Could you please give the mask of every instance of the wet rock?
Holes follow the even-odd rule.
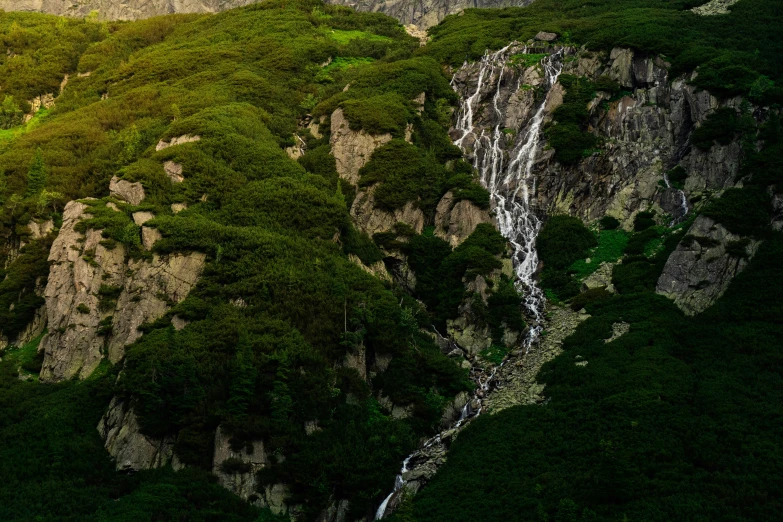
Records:
[[[450,337],[467,353],[471,355],[476,355],[491,346],[491,334],[488,327],[482,327],[475,324],[466,316],[462,315],[456,319],[447,321],[447,330]]]

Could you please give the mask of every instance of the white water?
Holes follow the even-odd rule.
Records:
[[[672,220],[669,226],[672,226],[683,220],[687,215],[689,211],[689,207],[688,205],[686,196],[683,190],[675,188],[674,189],[680,197],[680,207],[682,211],[682,215]],[[670,189],[673,188],[668,177],[668,173],[664,173],[664,180],[666,187]]]
[[[532,171],[541,138],[541,131],[550,88],[555,84],[562,69],[562,51],[543,59],[542,64],[547,95],[540,103],[534,115],[510,151],[506,151],[502,145],[505,138],[502,125],[505,118],[499,106],[503,78],[511,56],[508,52],[512,44],[494,53],[486,53],[479,64],[479,72],[475,91],[462,101],[456,126],[463,134],[453,143],[465,151],[465,142],[469,137],[473,138],[474,167],[479,171],[482,185],[490,192],[490,203],[495,213],[500,231],[513,247],[513,258],[518,288],[523,294],[526,314],[532,323],[524,343],[526,354],[539,337],[542,327],[545,297],[535,281],[538,259],[534,243],[543,223],[534,212],[533,200],[536,190],[536,181]],[[474,127],[474,111],[479,109],[482,91],[487,83],[496,85],[492,103],[497,120],[491,135]],[[482,414],[481,399],[490,389],[498,370],[505,364],[505,360],[483,381],[477,376],[478,389],[481,395],[474,395],[463,408],[459,419],[453,428],[458,428],[471,418]],[[394,489],[384,500],[376,512],[375,520],[382,519],[393,496],[405,486],[404,475],[412,458],[418,456],[422,450],[442,442],[439,434],[425,442],[422,448],[407,457],[396,480]],[[474,413],[470,405],[478,401],[479,407]],[[521,79],[516,86],[518,91],[521,87]],[[506,160],[507,153],[511,161]]]
[[[546,58],[541,62],[545,75],[544,79],[547,96],[540,103],[525,132],[508,153],[502,145],[506,138],[502,127],[505,117],[498,105],[509,58],[507,47],[491,54],[487,53],[481,61],[477,86],[473,94],[465,100],[459,114],[456,127],[463,135],[454,143],[465,151],[465,142],[471,136],[473,140],[474,167],[478,170],[483,186],[488,189],[500,232],[508,239],[513,248],[513,256],[518,288],[524,296],[524,304],[528,317],[533,322],[525,343],[526,353],[538,339],[541,331],[545,298],[535,279],[538,263],[535,241],[543,223],[535,212],[536,179],[532,172],[541,139],[541,130],[550,89],[556,82],[562,69],[562,56],[560,52]],[[474,125],[474,113],[486,82],[492,82],[496,84],[492,105],[496,118],[496,123],[490,137],[485,129],[477,129]]]

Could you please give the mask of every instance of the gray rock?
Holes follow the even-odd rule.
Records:
[[[551,42],[557,39],[558,35],[555,33],[540,31],[534,36],[534,40],[547,42]]]
[[[181,164],[170,161],[166,161],[163,165],[165,173],[168,176],[172,183],[180,183],[184,181],[183,171],[183,167]]]
[[[257,495],[257,489],[258,485],[256,476],[257,472],[270,464],[265,451],[263,441],[259,440],[248,442],[238,451],[234,451],[231,447],[229,435],[223,432],[220,426],[216,430],[214,446],[212,473],[217,476],[219,483],[246,501],[252,495]]]
[[[139,182],[132,183],[125,180],[121,180],[117,176],[113,176],[110,181],[110,185],[109,187],[111,195],[123,200],[133,205],[138,205],[145,199],[145,193],[141,183]]]
[[[117,363],[122,359],[125,347],[140,337],[138,326],[161,317],[171,305],[184,299],[197,281],[205,263],[205,255],[201,253],[176,254],[165,256],[153,255],[151,260],[146,259],[136,260],[126,259],[126,248],[120,243],[111,248],[102,244],[103,239],[100,230],[89,230],[83,234],[75,230],[77,224],[88,217],[86,204],[72,201],[65,206],[62,229],[52,245],[49,257],[50,273],[44,294],[49,332],[42,341],[41,346],[45,354],[40,378],[44,381],[59,381],[75,376],[86,378],[98,365],[107,351],[110,362]],[[121,289],[117,303],[109,306],[101,299],[100,288],[105,285]],[[142,236],[145,247],[149,248],[160,235],[157,229],[142,226]],[[106,320],[111,326],[111,333],[107,334],[103,329]],[[137,216],[141,221],[148,216]]]
[[[260,0],[124,0],[120,2],[113,0],[82,0],[71,2],[60,0],[0,0],[0,9],[7,11],[33,11],[82,18],[96,12],[99,18],[105,20],[132,20],[174,13],[214,13],[259,2]],[[447,15],[458,13],[467,8],[492,8],[523,5],[528,5],[533,0],[327,0],[327,3],[349,6],[361,11],[381,12],[398,19],[404,24],[415,24],[423,28],[427,28],[437,24]]]
[[[173,146],[200,141],[201,137],[198,135],[190,135],[187,134],[172,138],[168,141],[160,140],[156,146],[156,152]]]
[[[691,9],[692,12],[698,15],[705,16],[712,16],[716,15],[727,14],[730,12],[728,8],[737,3],[740,0],[711,0],[705,4]]]
[[[105,446],[109,453],[115,458],[117,470],[126,471],[134,471],[161,467],[170,463],[176,468],[182,467],[173,452],[174,442],[173,438],[167,438],[163,440],[157,440],[146,436],[141,433],[138,420],[132,408],[115,397],[112,400],[106,413],[99,422],[98,431],[105,442]]]
[[[711,305],[725,292],[734,276],[744,270],[760,245],[760,241],[743,238],[730,232],[720,224],[705,216],[699,216],[694,222],[683,239],[669,258],[657,283],[656,292],[672,299],[679,308],[688,315],[694,315],[703,311]],[[727,250],[730,244],[738,245],[744,244],[745,257],[737,257]]]
[[[332,154],[335,159],[337,171],[340,177],[351,183],[357,185],[359,178],[359,171],[369,160],[375,150],[392,139],[392,134],[372,135],[363,130],[357,131],[351,130],[348,121],[344,116],[342,108],[338,108],[331,114],[331,131],[330,142]]]
[[[136,225],[140,226],[151,220],[155,217],[153,213],[148,211],[141,211],[137,212],[134,212],[132,215],[133,220]]]
[[[435,217],[435,234],[450,243],[452,247],[456,247],[475,231],[476,226],[482,223],[491,223],[492,221],[488,211],[480,208],[472,202],[467,200],[461,200],[455,203],[453,193],[449,190],[437,205]]]
[[[419,234],[424,229],[425,217],[422,211],[412,202],[408,202],[403,208],[390,211],[380,208],[375,205],[374,193],[377,188],[376,184],[358,192],[350,211],[351,216],[358,228],[371,236],[378,232],[383,232],[391,230],[395,224],[402,222],[408,224]]]

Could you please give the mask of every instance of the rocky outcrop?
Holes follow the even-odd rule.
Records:
[[[359,170],[369,161],[372,154],[377,148],[389,142],[392,138],[391,134],[373,135],[363,130],[357,131],[351,130],[348,120],[344,116],[342,108],[338,108],[331,114],[331,135],[330,140],[331,150],[334,157],[338,174],[343,179],[354,185],[358,184],[359,178]]]
[[[725,292],[734,276],[741,272],[748,264],[760,245],[759,241],[743,238],[730,232],[720,224],[705,216],[699,216],[695,221],[668,260],[658,281],[656,291],[674,300],[675,304],[688,315],[694,315],[705,310]]]
[[[385,210],[376,206],[374,196],[376,184],[359,192],[356,197],[350,211],[351,216],[358,228],[371,236],[375,233],[388,231],[392,229],[394,225],[401,222],[411,226],[416,233],[421,233],[425,224],[425,215],[413,202],[408,202],[403,208],[392,211]]]
[[[101,231],[90,229],[83,233],[77,230],[79,222],[89,217],[87,204],[73,200],[65,206],[62,228],[51,249],[49,259],[51,266],[49,278],[44,294],[48,318],[48,333],[41,343],[45,354],[41,377],[44,381],[58,381],[77,376],[81,378],[88,377],[106,355],[114,364],[124,356],[124,347],[139,338],[138,326],[162,316],[172,304],[183,300],[197,281],[205,262],[203,253],[176,254],[167,256],[152,255],[152,259],[128,260],[126,247],[120,243],[104,242]]]
[[[121,2],[114,0],[81,0],[70,2],[59,0],[0,0],[0,9],[7,11],[30,11],[82,18],[96,12],[101,20],[132,20],[174,13],[214,13],[259,2],[260,0],[125,0]],[[325,0],[329,3],[352,7],[360,11],[381,12],[398,19],[404,24],[416,24],[424,29],[440,22],[446,15],[458,13],[467,8],[490,8],[525,5],[529,4],[533,0],[342,0]]]
[[[328,3],[344,5],[363,11],[380,12],[396,18],[406,25],[411,24],[421,28],[427,28],[436,25],[448,15],[459,13],[468,8],[497,8],[513,6],[524,6],[530,4],[534,0],[327,0]]]
[[[138,205],[145,199],[145,192],[141,183],[137,182],[133,183],[119,178],[117,176],[113,176],[110,181],[109,191],[111,195],[119,199],[123,200],[132,205]]]
[[[101,20],[132,20],[174,13],[213,13],[258,2],[260,0],[128,0],[120,2],[113,0],[81,0],[70,2],[59,0],[0,0],[0,9],[8,11],[30,11],[82,18],[96,12]]]
[[[190,135],[187,134],[171,138],[169,141],[160,140],[157,144],[155,150],[159,151],[173,146],[200,141],[201,137],[198,135]]]
[[[176,470],[182,467],[173,451],[174,443],[173,437],[162,440],[152,439],[142,434],[138,420],[132,408],[124,402],[113,398],[107,411],[101,419],[98,426],[98,430],[101,436],[105,441],[105,447],[116,461],[116,468],[120,471],[135,471],[156,468],[171,464]]]
[[[488,210],[479,208],[476,204],[468,200],[455,201],[454,194],[450,190],[443,197],[437,206],[435,217],[435,234],[450,243],[453,248],[469,237],[480,223],[492,223]]]
[[[125,347],[141,337],[138,327],[145,323],[150,322],[164,315],[173,304],[183,301],[198,280],[205,263],[205,257],[203,253],[194,252],[186,254],[174,254],[167,256],[153,255],[151,260],[129,260],[125,268],[126,277],[116,306],[108,348],[109,359],[113,364],[122,359]]]
[[[712,16],[716,15],[727,14],[730,12],[728,8],[737,3],[740,0],[711,0],[700,6],[691,9],[692,12],[698,15],[705,16]]]
[[[562,72],[595,80],[608,76],[629,93],[625,97],[610,100],[609,94],[600,92],[589,105],[589,131],[598,136],[600,151],[572,165],[560,164],[543,139],[531,174],[539,180],[535,196],[539,208],[548,214],[567,213],[591,221],[608,214],[621,220],[626,228],[630,227],[636,212],[653,208],[676,219],[683,215],[682,197],[675,189],[665,187],[663,173],[679,164],[688,174],[685,183],[685,197],[690,198],[733,186],[740,159],[740,145],[737,141],[705,151],[689,146],[691,132],[719,106],[739,107],[739,98],[721,102],[705,91],[698,91],[687,83],[690,77],[670,78],[666,63],[659,58],[617,48],[607,54],[550,46],[545,51],[566,53]],[[526,50],[523,44],[513,44],[506,53],[502,75],[497,72],[484,78],[474,106],[480,109],[473,116],[474,128],[492,129],[499,124],[509,137],[503,145],[511,156],[520,145],[516,136],[523,134],[537,105],[535,91],[542,80],[539,66],[525,67],[516,65],[511,57]],[[477,88],[479,64],[467,64],[455,73],[453,84],[462,97],[472,96]],[[544,114],[545,121],[551,120],[553,111],[562,101],[563,86],[557,84],[551,92]],[[463,144],[469,152],[476,137],[470,135]],[[455,139],[460,138],[456,129],[451,136]]]
[[[253,441],[243,444],[240,449],[234,450],[231,445],[229,435],[223,432],[220,426],[216,430],[214,446],[212,473],[218,478],[219,483],[245,500],[259,497],[257,490],[258,485],[256,476],[257,472],[270,463],[265,451],[263,441]]]

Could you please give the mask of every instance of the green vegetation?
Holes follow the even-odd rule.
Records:
[[[763,520],[776,518],[781,505],[779,484],[780,450],[775,441],[783,435],[779,339],[783,332],[778,318],[783,304],[783,273],[778,259],[783,253],[783,238],[767,243],[718,303],[696,318],[686,319],[669,300],[648,292],[600,300],[587,306],[591,316],[564,344],[565,353],[546,366],[540,376],[550,398],[546,405],[517,407],[479,418],[453,443],[447,462],[433,480],[414,500],[411,519],[416,521],[529,520]],[[609,344],[603,343],[611,334],[613,322],[630,322],[630,332]],[[588,361],[587,366],[575,366],[578,360]]]
[[[262,487],[281,482],[290,485],[290,504],[302,504],[304,517],[312,519],[334,499],[351,499],[351,519],[371,513],[393,480],[402,458],[439,424],[447,400],[470,387],[466,372],[445,356],[420,328],[430,328],[428,312],[415,300],[366,273],[346,257],[353,253],[368,265],[383,259],[378,245],[352,227],[348,210],[356,189],[338,178],[328,143],[329,124],[321,125],[322,139],[297,126],[304,117],[318,118],[341,106],[352,127],[402,136],[411,124],[413,144],[394,140],[388,147],[413,162],[389,169],[395,158],[380,151],[362,174],[378,183],[379,201],[402,206],[397,190],[430,212],[446,190],[487,207],[488,194],[471,181],[473,172],[447,137],[449,106],[457,100],[437,61],[411,55],[418,45],[396,22],[380,14],[360,14],[313,0],[273,0],[213,16],[169,16],[129,23],[74,22],[48,17],[0,14],[0,24],[16,24],[23,34],[52,31],[52,37],[25,40],[0,56],[5,72],[12,52],[68,57],[68,63],[52,62],[46,81],[30,80],[43,72],[36,66],[2,77],[1,89],[18,101],[58,90],[65,73],[71,80],[53,108],[34,125],[18,126],[16,106],[6,103],[7,139],[0,148],[0,193],[3,236],[10,246],[25,241],[18,258],[0,273],[0,321],[3,335],[13,339],[28,323],[43,301],[35,294],[36,282],[45,286],[51,237],[31,241],[25,225],[32,219],[52,219],[58,228],[64,202],[83,198],[91,217],[78,225],[78,231],[101,230],[105,248],[123,247],[130,258],[152,257],[140,244],[140,228],[132,220],[133,211],[152,211],[156,217],[148,224],[161,232],[154,254],[203,251],[209,260],[198,286],[163,318],[141,327],[145,335],[127,350],[121,379],[115,384],[118,369],[105,365],[87,382],[40,386],[18,382],[13,358],[4,358],[0,391],[0,428],[9,457],[3,459],[2,520],[208,520],[272,520],[208,480],[215,429],[220,425],[237,444],[261,438],[269,455],[279,455],[260,477]],[[144,434],[175,439],[175,452],[188,472],[157,471],[118,476],[94,427],[114,394],[134,404]],[[479,230],[443,267],[462,289],[461,278],[497,269],[506,242],[490,227]],[[142,184],[147,197],[138,208],[107,196],[109,181],[113,175]],[[347,352],[393,358],[385,372],[345,366]],[[101,313],[114,309],[121,289],[103,283],[99,292]],[[409,409],[411,417],[398,420],[376,402],[379,394]],[[282,149],[295,143],[295,132],[307,145],[308,152],[296,163]],[[162,168],[167,160],[182,165],[184,181],[173,185]],[[201,140],[156,151],[158,142],[196,134]],[[38,354],[19,363],[26,373],[41,367]],[[174,313],[190,323],[181,331],[170,326]],[[171,203],[187,203],[187,210],[173,214]],[[112,323],[103,320],[99,334],[109,335]],[[74,305],[76,314],[93,313],[87,305]],[[85,35],[57,44],[77,29]],[[308,435],[304,425],[315,422],[320,429]],[[94,251],[85,251],[83,259],[94,263]],[[500,301],[497,316],[504,317],[506,301]],[[411,100],[425,92],[424,106]]]
[[[587,79],[568,74],[564,74],[559,77],[559,83],[567,90],[562,103],[553,113],[553,121],[545,127],[548,146],[555,148],[555,158],[560,162],[567,165],[576,163],[585,156],[592,154],[597,144],[597,138],[587,131],[588,116],[587,103],[592,100],[595,94],[596,85]]]
[[[777,0],[742,0],[732,7],[730,16],[698,16],[686,10],[704,2],[699,0],[595,0],[586,4],[583,0],[537,0],[528,7],[491,10],[467,10],[463,16],[452,16],[430,31],[433,41],[420,52],[457,67],[466,59],[477,59],[488,49],[500,49],[514,39],[526,41],[542,30],[558,33],[579,44],[586,44],[589,49],[609,51],[615,47],[629,47],[644,53],[665,55],[672,64],[671,73],[676,74],[699,67],[699,75],[694,81],[695,85],[721,96],[748,95],[753,102],[768,104],[783,101],[783,64],[779,58],[783,50],[783,43],[779,37],[783,19]]]
[[[628,234],[622,230],[600,230],[597,238],[598,244],[587,252],[587,258],[575,261],[569,268],[570,272],[578,279],[583,279],[592,273],[604,262],[612,263],[621,258],[629,241]],[[588,257],[590,259],[590,263],[585,262]]]
[[[762,138],[762,149],[746,156],[742,169],[744,188],[728,190],[707,204],[704,212],[739,234],[765,239],[757,253],[715,304],[695,317],[686,317],[671,301],[653,292],[667,258],[679,242],[699,240],[683,233],[695,217],[672,228],[655,225],[652,211],[638,214],[621,263],[614,267],[612,281],[617,295],[597,287],[571,299],[571,309],[585,308],[590,315],[563,344],[564,353],[545,365],[537,378],[546,386],[547,401],[541,405],[512,407],[494,415],[481,416],[463,431],[450,449],[448,459],[430,484],[392,518],[393,522],[420,522],[490,520],[519,521],[571,521],[773,520],[783,505],[780,484],[781,450],[775,441],[783,435],[783,377],[780,373],[783,299],[783,235],[770,229],[769,184],[780,187],[778,116],[774,114],[756,137]],[[542,261],[562,267],[572,258],[596,254],[586,248],[590,232],[579,223],[551,218],[539,236]],[[746,257],[747,238],[729,244],[730,255]],[[621,322],[629,325],[628,332],[606,344]],[[602,234],[624,234],[608,219]]]
[[[205,470],[189,469],[174,473],[170,468],[124,475],[115,471],[115,465],[106,452],[96,427],[111,398],[116,372],[79,383],[46,384],[18,380],[16,365],[21,364],[23,376],[34,367],[39,338],[19,350],[4,353],[0,368],[0,430],[4,441],[0,450],[0,474],[4,478],[0,493],[0,519],[7,521],[49,520],[66,521],[147,520],[188,520],[205,522],[218,519],[233,522],[271,522],[276,519],[235,497],[222,487]]]
[[[491,224],[480,224],[468,238],[453,250],[447,242],[431,234],[417,235],[409,238],[402,248],[417,276],[416,295],[427,307],[430,312],[433,323],[439,328],[444,328],[446,320],[456,318],[459,306],[467,295],[462,281],[472,281],[477,275],[487,276],[491,271],[502,268],[502,264],[497,256],[505,251],[506,241]]]
[[[340,107],[352,129],[393,136],[361,170],[360,187],[374,186],[378,205],[392,211],[412,202],[430,218],[445,192],[487,209],[490,199],[446,134],[456,96],[442,68],[546,29],[595,50],[623,46],[667,56],[674,74],[699,67],[695,85],[722,96],[743,94],[755,103],[781,101],[780,13],[774,0],[740,0],[729,17],[698,18],[684,11],[694,0],[538,0],[528,8],[467,12],[432,30],[434,42],[423,49],[390,18],[308,0],[269,0],[221,14],[168,16],[126,24],[0,13],[0,129],[0,327],[5,338],[16,339],[41,306],[53,234],[32,240],[26,224],[51,219],[57,230],[65,201],[83,199],[91,215],[77,230],[101,230],[105,248],[122,248],[133,259],[197,250],[208,257],[203,275],[190,295],[157,321],[141,326],[144,336],[128,348],[122,370],[105,362],[86,382],[33,383],[42,363],[40,339],[3,351],[0,366],[0,520],[276,520],[273,516],[235,498],[211,479],[213,434],[219,425],[237,446],[260,438],[272,462],[258,476],[262,488],[285,482],[304,519],[313,520],[333,500],[350,499],[349,520],[370,515],[391,487],[402,458],[440,424],[443,407],[455,394],[472,388],[466,372],[444,355],[425,331],[442,328],[465,305],[479,325],[489,326],[494,343],[481,357],[496,364],[504,358],[503,333],[525,329],[514,281],[500,274],[507,241],[486,223],[455,249],[426,228],[421,235],[402,223],[371,238],[352,227],[348,211],[357,189],[339,178],[329,149],[329,115]],[[456,440],[442,474],[397,516],[412,520],[559,520],[773,519],[780,510],[780,337],[783,239],[768,228],[771,211],[767,189],[783,186],[779,114],[773,107],[762,129],[756,129],[745,106],[734,114],[715,112],[694,135],[703,148],[740,135],[743,145],[742,189],[728,190],[705,205],[702,212],[739,234],[765,239],[761,249],[715,307],[694,319],[686,318],[668,301],[652,293],[664,262],[683,234],[657,225],[652,214],[639,214],[631,237],[607,218],[595,234],[574,217],[553,216],[539,235],[543,286],[591,315],[541,375],[550,403],[481,417]],[[144,435],[170,438],[185,469],[118,474],[95,428],[113,396],[133,404]],[[586,104],[598,90],[621,96],[620,88],[603,77],[592,83],[563,74],[567,95],[546,132],[560,162],[575,163],[600,145],[588,130]],[[384,250],[401,250],[417,277],[414,295],[368,274],[347,257],[354,254],[367,266],[384,260]],[[600,264],[624,255],[612,278],[617,295],[600,288],[579,294],[579,280]],[[114,176],[143,185],[147,197],[138,208],[108,197],[109,180]],[[162,237],[151,252],[142,249],[133,211],[149,210]],[[33,97],[58,92],[66,73],[70,80],[54,106],[22,124]],[[104,283],[98,292],[100,313],[114,309],[121,289]],[[168,160],[182,166],[184,182],[173,184],[162,167]],[[464,289],[479,276],[487,278],[487,300]],[[157,150],[159,142],[196,134],[200,140]],[[293,162],[283,149],[303,141],[308,152]],[[379,396],[407,409],[409,417],[395,419]],[[629,333],[606,345],[616,322],[630,323]],[[748,256],[746,239],[729,244],[730,256]],[[542,55],[517,56],[520,66],[535,65]],[[247,466],[229,459],[224,471],[245,471]],[[174,314],[189,324],[179,331],[170,324]],[[360,353],[368,364],[359,367],[346,355]],[[319,122],[320,139],[301,123]],[[109,335],[112,322],[103,319],[99,333]],[[670,171],[672,183],[683,183],[684,175]],[[174,214],[173,203],[187,203],[187,209]],[[76,313],[97,312],[76,304]]]
[[[586,258],[589,249],[598,245],[598,241],[591,231],[584,226],[580,219],[571,216],[557,215],[548,219],[537,238],[536,246],[543,268],[541,279],[542,285],[553,292],[561,299],[565,299],[575,296],[579,291],[579,284],[572,276],[571,265],[577,261]]]

